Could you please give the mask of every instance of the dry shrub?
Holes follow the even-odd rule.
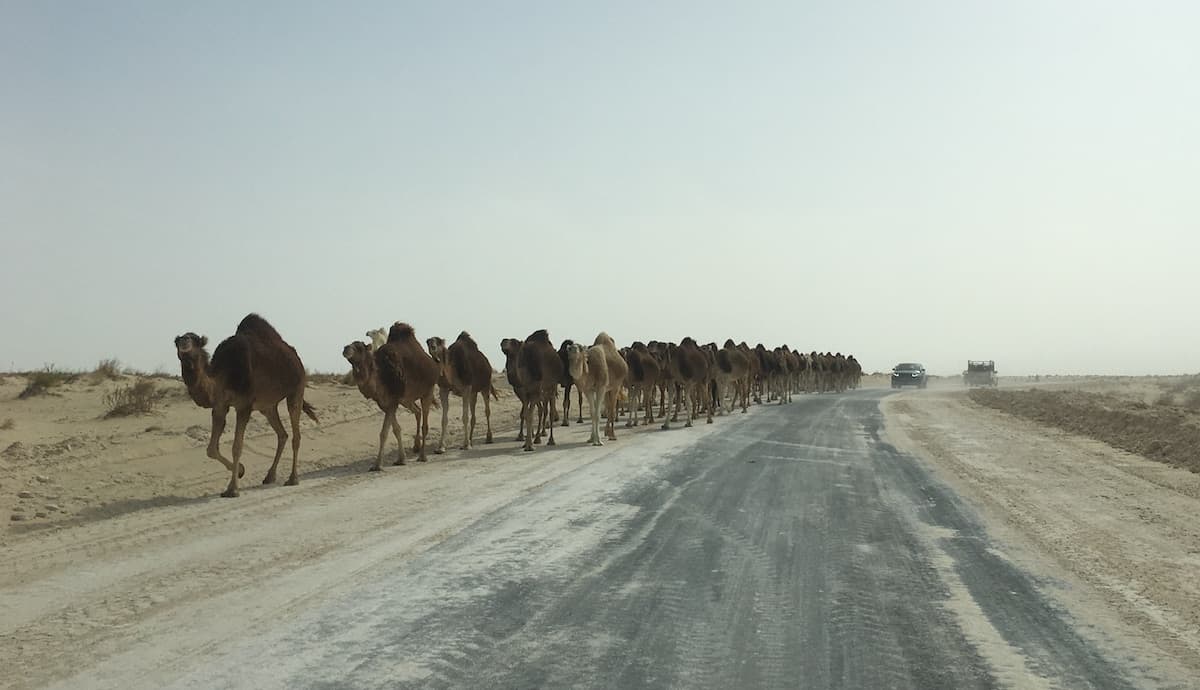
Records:
[[[1200,411],[1200,389],[1193,389],[1184,394],[1182,403],[1183,407],[1193,411]]]
[[[975,389],[967,394],[977,403],[1073,433],[1094,438],[1115,447],[1194,472],[1200,472],[1200,458],[1194,451],[1200,447],[1200,427],[1193,423],[1194,416],[1179,407],[1135,405],[1133,401],[1116,396],[1080,391],[1052,391],[1037,389],[1022,391],[1006,391]]]
[[[164,395],[152,380],[142,379],[130,385],[120,387],[104,396],[104,404],[107,409],[104,419],[144,414],[154,411]]]
[[[122,371],[119,360],[113,358],[101,360],[91,374],[95,380],[114,380],[120,378]]]
[[[0,430],[12,430],[15,426],[15,421],[11,418],[6,418],[0,425]]]
[[[21,400],[31,397],[48,393],[51,389],[74,380],[78,378],[78,374],[58,370],[52,364],[39,371],[25,373],[28,380],[26,388],[18,396]]]

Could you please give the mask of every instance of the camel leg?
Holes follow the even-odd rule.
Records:
[[[515,441],[523,441],[525,438],[526,421],[525,412],[525,401],[521,399],[522,406],[519,421],[519,430]]]
[[[219,442],[225,428],[228,409],[227,405],[220,409],[214,408],[212,415],[212,429],[210,433],[210,440],[207,449],[207,456],[218,461],[227,469],[231,470],[235,466],[233,462],[224,457],[220,452],[219,447]],[[245,468],[239,465],[238,477],[241,478],[244,474]]]
[[[665,415],[665,413],[660,415],[662,417],[663,421],[661,428],[664,430],[670,429],[671,418]],[[666,396],[665,391],[663,392],[664,404]],[[674,393],[678,396],[678,390]]]
[[[539,446],[542,442],[542,436],[544,432],[544,427],[546,414],[545,401],[539,401],[532,404],[536,405],[536,413],[531,416],[531,423],[536,416],[536,431],[533,438],[533,443]]]
[[[654,396],[657,387],[651,384],[644,387],[643,394],[645,398],[644,403],[645,412],[644,421],[647,424],[654,424],[654,418],[653,412],[654,406]]]
[[[398,445],[398,459],[395,465],[405,465],[406,463],[402,433],[395,410],[391,416],[391,428]],[[382,450],[381,455],[382,458]]]
[[[633,386],[629,386],[629,414],[625,426],[628,428],[636,427],[638,420],[637,410],[638,408],[638,397],[641,392],[640,388],[636,388]]]
[[[292,439],[293,461],[291,474],[285,485],[290,486],[298,485],[299,481],[298,476],[298,455],[301,441],[300,420],[303,413],[303,400],[302,395],[296,397],[295,401],[288,400],[288,408],[292,430]]]
[[[467,436],[467,448],[473,447],[473,443],[474,433],[477,421],[478,391],[473,389],[469,389],[470,399],[470,432]]]
[[[525,434],[523,450],[527,452],[534,450],[533,443],[533,420],[535,403],[531,401],[526,401],[522,403],[522,417],[527,433]]]
[[[606,437],[610,440],[618,440],[615,433],[618,401],[619,390],[610,390],[605,393],[606,397],[607,407],[609,411],[609,415],[606,427]]]
[[[591,431],[589,441],[593,446],[599,446],[603,445],[600,433],[600,416],[599,393],[596,389],[588,391],[588,399],[591,415]]]
[[[421,411],[420,406],[415,405],[412,409],[414,416],[415,429],[413,439],[412,451],[415,453],[421,453],[421,439],[420,435],[421,427]]]
[[[551,413],[547,420],[547,427],[549,431],[549,436],[547,442],[547,446],[555,446],[556,442],[554,438],[554,427],[553,412],[556,408],[557,392],[557,385],[555,383],[548,398],[548,402]]]
[[[572,384],[569,383],[564,386],[563,411],[563,415],[561,425],[568,428],[570,416],[569,412],[570,406],[570,395]]]
[[[379,436],[379,443],[376,463],[370,469],[370,471],[381,471],[382,467],[382,460],[387,437],[389,432],[393,429],[393,418],[392,413],[385,411]],[[401,455],[403,454],[403,442],[401,441],[399,446]]]
[[[272,428],[277,433],[277,447],[273,463],[265,477],[262,484],[273,484],[276,480],[276,472],[288,435],[283,425],[277,409],[273,408],[263,412]]]
[[[710,424],[714,423],[713,415],[713,411],[714,403],[711,395],[706,397],[706,408],[707,416],[706,423]]]
[[[435,454],[443,454],[446,450],[446,444],[448,420],[448,405],[450,394],[448,387],[443,387],[439,386],[440,399],[441,403],[441,433],[438,446],[435,450]]]
[[[422,400],[421,409],[422,413],[421,417],[420,436],[420,449],[418,459],[419,462],[427,462],[426,449],[429,428],[428,419],[433,399],[431,394]]]
[[[684,427],[693,427],[693,404],[691,398],[691,386],[686,385],[682,387],[682,391],[684,399],[684,404],[687,414],[687,420]]]
[[[236,408],[235,433],[232,452],[233,464],[236,467],[240,465],[240,460],[243,447],[245,430],[251,413],[251,408]],[[226,491],[222,493],[222,497],[235,497],[239,496],[238,485],[239,472],[231,470],[231,479]]]
[[[470,424],[469,405],[470,407],[471,388],[469,387],[463,391],[462,398],[462,416],[463,440],[459,449],[466,450],[470,448],[473,434],[473,424]]]
[[[488,392],[484,392],[483,397],[485,410],[486,434],[485,443],[489,444],[493,443],[493,435],[490,423],[490,400],[491,396]]]

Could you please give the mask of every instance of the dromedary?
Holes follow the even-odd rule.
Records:
[[[448,348],[443,338],[433,337],[427,339],[428,352],[439,367],[441,374],[438,380],[442,410],[441,437],[435,453],[445,453],[447,432],[449,396],[451,392],[462,397],[462,419],[464,436],[460,448],[464,450],[471,448],[476,422],[477,399],[479,394],[483,394],[485,411],[486,433],[485,443],[493,443],[493,436],[490,424],[490,399],[498,396],[492,384],[492,368],[489,361],[468,333],[464,330]]]
[[[662,429],[669,429],[671,419],[677,419],[680,393],[682,392],[688,417],[685,427],[692,427],[694,418],[692,400],[710,398],[707,388],[710,379],[707,358],[691,337],[685,337],[678,346],[668,342],[666,349],[666,369],[677,384],[674,397],[675,416],[664,420]],[[712,407],[710,402],[706,405],[707,411],[707,422],[712,423]]]
[[[532,452],[534,443],[540,440],[541,433],[548,429],[549,433],[547,446],[556,446],[551,410],[555,407],[558,384],[563,376],[562,362],[550,341],[546,330],[539,329],[526,338],[521,346],[517,360],[517,375],[525,395],[522,413],[525,420],[525,437],[524,450]],[[533,417],[537,409],[539,420],[535,435]]]
[[[716,356],[717,369],[715,377],[718,385],[718,396],[722,410],[724,411],[726,392],[732,389],[732,406],[736,407],[740,397],[743,414],[747,412],[749,392],[749,358],[734,343],[732,339],[727,339],[721,349],[717,351]]]
[[[607,418],[606,427],[606,437],[610,440],[616,440],[615,427],[617,416],[617,405],[628,371],[628,366],[616,347],[612,338],[606,332],[600,332],[595,339],[593,346],[603,348],[607,370],[607,385],[604,392]]]
[[[567,338],[560,345],[558,353],[563,365],[564,373],[562,384],[564,388],[562,426],[569,426],[570,393],[573,385],[573,379],[569,367],[569,353],[575,342]],[[577,390],[578,408],[577,412],[578,418],[576,423],[584,423],[582,409],[583,395],[582,391]]]
[[[370,338],[370,351],[373,352],[377,350],[385,344],[387,339],[387,332],[382,328],[370,330],[365,333],[366,337]]]
[[[501,349],[506,359],[505,368],[507,380],[512,387],[517,398],[522,404],[522,413],[519,420],[519,428],[516,440],[523,441],[525,434],[524,404],[526,399],[525,392],[518,373],[518,360],[523,341],[515,338],[505,338],[501,340]]]
[[[631,412],[626,425],[632,427],[638,425],[637,407],[640,398],[644,409],[644,422],[650,424],[654,422],[653,408],[655,391],[661,379],[661,371],[658,361],[642,341],[635,341],[630,347],[626,356],[628,367],[628,386],[630,390],[629,403]]]
[[[604,348],[597,346],[588,347],[572,342],[567,348],[568,370],[577,389],[588,398],[591,414],[591,430],[588,442],[595,447],[603,445],[600,434],[600,400],[608,386],[608,373]]]
[[[190,332],[175,338],[175,343],[183,380],[193,401],[201,407],[212,409],[212,425],[207,454],[231,471],[231,479],[222,497],[238,496],[238,480],[245,472],[240,462],[246,427],[253,409],[264,415],[277,435],[277,446],[273,462],[262,483],[269,484],[275,482],[277,468],[288,436],[278,413],[278,403],[286,399],[292,430],[293,465],[287,485],[298,485],[298,455],[300,444],[300,416],[302,412],[318,422],[315,409],[304,401],[306,371],[297,353],[264,318],[252,313],[240,321],[234,335],[219,343],[210,360],[206,350],[207,338]],[[236,422],[231,461],[220,454],[219,443],[230,407],[236,411]]]
[[[417,451],[420,463],[427,461],[426,450],[429,411],[434,401],[433,389],[439,375],[439,368],[420,345],[411,326],[397,321],[389,331],[387,342],[372,353],[366,344],[358,341],[351,343],[344,348],[343,355],[351,364],[354,379],[364,397],[375,401],[384,414],[376,463],[371,467],[370,471],[381,471],[388,430],[392,431],[399,445],[396,465],[406,465],[404,446],[399,423],[396,415],[398,407],[404,406],[414,412],[419,440]]]

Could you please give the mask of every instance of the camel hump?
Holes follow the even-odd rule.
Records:
[[[635,349],[630,352],[630,356],[626,359],[635,380],[640,381],[645,379],[645,369],[641,354]]]
[[[405,377],[402,354],[396,347],[383,347],[375,351],[376,369],[380,380],[388,391],[396,393],[403,393],[405,382]]]
[[[415,332],[412,326],[406,323],[400,322],[395,322],[389,330],[388,334],[387,343],[410,339],[415,339]]]
[[[257,313],[252,313],[244,317],[238,325],[236,329],[236,334],[241,334],[281,338],[274,327]]]
[[[211,369],[221,377],[228,388],[236,393],[244,395],[249,393],[251,389],[251,347],[246,333],[242,333],[240,324],[238,333],[229,337],[220,343],[214,352],[211,362]]]
[[[596,337],[594,341],[593,345],[611,345],[615,347],[615,341],[605,332],[600,332]]]
[[[534,339],[532,335],[531,337],[521,349],[519,356],[521,365],[528,371],[532,380],[526,383],[540,382],[543,377],[543,368],[540,353],[536,352],[534,348],[529,346],[529,342]],[[542,334],[546,331],[540,331]]]
[[[468,345],[473,349],[478,349],[477,343],[468,332],[464,330],[457,336],[456,342]]]
[[[531,334],[526,340],[526,342],[541,342],[548,343],[550,342],[547,329],[538,329]]]
[[[722,372],[729,373],[732,371],[732,363],[729,354],[726,350],[722,349],[717,352],[717,362]]]
[[[459,381],[470,381],[470,375],[468,357],[468,350],[457,342],[448,351],[450,365]]]

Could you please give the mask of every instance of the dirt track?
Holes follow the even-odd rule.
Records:
[[[889,437],[898,448],[925,458],[938,474],[970,502],[980,508],[994,534],[1009,545],[1009,556],[1050,579],[1049,585],[1064,606],[1093,623],[1092,633],[1116,652],[1142,659],[1166,676],[1200,677],[1200,521],[1200,475],[1112,448],[1106,444],[1042,426],[972,403],[962,391],[930,391],[892,396],[883,403]]]

